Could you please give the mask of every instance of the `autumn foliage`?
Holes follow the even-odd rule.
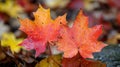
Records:
[[[50,41],[56,41],[58,36],[61,24],[61,23],[64,24],[65,16],[66,15],[57,18],[54,20],[51,19],[50,14],[50,9],[45,9],[40,6],[38,10],[37,11],[33,13],[35,17],[35,20],[34,21],[27,19],[19,19],[20,23],[21,23],[20,30],[21,30],[27,34],[29,36],[20,44],[26,48],[32,50],[30,49],[35,49],[36,51],[36,55],[35,55],[36,57],[40,54],[44,52],[45,52],[46,48],[46,43]]]
[[[96,27],[89,28],[88,25],[88,18],[85,16],[84,15],[82,11],[79,12],[77,17],[76,18],[72,27],[70,28],[67,24],[66,18],[66,14],[62,16],[57,17],[55,20],[51,19],[50,14],[50,9],[45,9],[40,6],[37,11],[33,13],[35,18],[35,20],[33,21],[29,19],[20,19],[19,17],[20,25],[21,23],[20,30],[21,30],[26,33],[28,37],[19,45],[26,47],[24,48],[30,49],[28,50],[35,49],[36,51],[36,57],[42,53],[45,52],[47,44],[47,42],[51,42],[57,41],[56,45],[58,46],[58,50],[62,51],[64,53],[64,57],[67,58],[71,58],[78,54],[78,52],[84,58],[90,58],[94,57],[92,55],[93,52],[99,52],[105,45],[105,44],[99,41],[97,41],[98,38],[102,32],[102,26],[100,25],[94,26]]]
[[[79,52],[80,53],[82,57],[86,58],[90,58],[94,57],[92,55],[93,52],[99,52],[105,45],[104,43],[97,41],[98,38],[102,32],[102,27],[101,25],[97,25],[91,28],[88,28],[88,18],[85,16],[84,15],[82,11],[82,9],[78,14],[78,15],[75,20],[73,25],[72,28],[68,27],[67,25],[63,27],[60,33],[62,37],[62,39],[60,39],[58,45],[58,49],[64,52],[64,57],[69,58],[73,57],[74,56]]]
[[[9,33],[4,33],[1,40],[1,46],[4,47],[10,47],[10,49],[13,54],[16,53],[21,52],[19,51],[23,48],[17,44],[20,44],[21,43],[23,39],[18,39],[13,35],[15,34]]]

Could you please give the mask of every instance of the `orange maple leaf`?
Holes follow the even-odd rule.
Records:
[[[36,57],[40,54],[44,52],[46,49],[46,43],[50,41],[54,41],[57,40],[58,34],[59,36],[59,32],[61,25],[61,24],[65,24],[66,20],[65,19],[66,15],[62,16],[60,16],[54,20],[51,19],[50,14],[50,9],[45,9],[40,6],[37,11],[33,13],[35,18],[35,19],[34,21],[27,19],[20,19],[19,17],[20,25],[21,23],[20,30],[21,30],[27,34],[29,36],[19,45],[26,47],[24,48],[30,49],[28,50],[35,49],[36,51],[36,55],[35,55]]]
[[[99,41],[97,41],[97,39],[100,35],[102,32],[102,26],[100,25],[94,26],[96,27],[88,28],[88,18],[85,16],[84,16],[82,11],[81,10],[75,20],[73,25],[72,28],[68,27],[69,26],[64,26],[64,27],[61,31],[60,33],[62,38],[58,41],[58,49],[64,52],[64,57],[66,58],[70,58],[74,56],[79,52],[83,58],[90,58],[94,57],[92,55],[93,52],[99,52],[105,45],[105,44]]]

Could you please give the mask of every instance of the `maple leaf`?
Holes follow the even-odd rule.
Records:
[[[1,42],[1,46],[6,47],[10,47],[10,49],[12,52],[13,54],[14,52],[18,53],[22,47],[17,44],[20,44],[22,41],[22,39],[16,39],[14,35],[11,33],[4,33],[2,36]]]
[[[91,60],[87,60],[80,56],[79,53],[77,55],[71,58],[63,58],[62,63],[62,67],[106,67],[106,64],[105,63],[101,63],[100,61]]]
[[[29,36],[19,45],[21,45],[28,49],[28,50],[35,49],[36,51],[36,55],[35,55],[36,57],[40,54],[44,52],[46,49],[46,43],[48,42],[57,40],[61,24],[66,24],[65,21],[66,23],[66,18],[65,20],[66,15],[62,16],[59,17],[54,20],[51,19],[50,14],[50,9],[45,9],[40,6],[37,11],[33,13],[35,18],[35,19],[34,21],[27,19],[20,19],[19,17],[20,24],[21,22],[20,30],[21,30],[27,34]]]
[[[58,44],[58,48],[59,50],[64,52],[64,57],[66,58],[70,58],[74,56],[79,52],[80,53],[82,57],[86,58],[90,58],[94,57],[92,55],[93,52],[99,52],[105,45],[105,44],[99,41],[97,41],[97,39],[100,35],[102,32],[102,26],[100,25],[95,26],[91,28],[88,28],[88,18],[85,16],[84,16],[82,11],[81,10],[75,20],[73,25],[72,28],[68,27],[69,26],[64,26],[63,30],[62,28],[60,33],[62,38],[59,40],[57,46]]]

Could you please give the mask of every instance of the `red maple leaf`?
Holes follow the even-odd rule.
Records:
[[[78,54],[71,58],[63,58],[62,61],[62,67],[106,67],[106,64],[104,63],[99,62],[101,61],[89,60],[85,59],[82,57],[81,56],[80,54],[79,56],[79,52]]]
[[[80,53],[82,57],[86,58],[90,58],[94,57],[92,55],[93,52],[97,52],[101,50],[105,45],[105,44],[99,41],[97,41],[98,38],[102,32],[102,26],[100,25],[95,26],[91,28],[88,28],[88,18],[85,16],[84,16],[82,11],[81,10],[75,20],[73,25],[72,28],[68,27],[69,26],[64,26],[64,27],[61,31],[60,33],[62,38],[58,41],[58,49],[64,52],[64,57],[66,58],[70,58],[74,56],[79,52]]]
[[[24,48],[30,49],[28,50],[35,49],[36,51],[36,55],[35,55],[36,57],[40,54],[44,52],[46,49],[46,43],[48,42],[57,40],[58,34],[59,36],[59,32],[61,25],[61,23],[64,24],[66,15],[62,16],[59,17],[54,20],[51,19],[50,15],[50,11],[49,9],[45,9],[40,6],[38,10],[37,11],[33,13],[35,18],[35,19],[34,21],[27,19],[20,19],[19,17],[20,25],[21,23],[20,30],[21,30],[27,34],[29,36],[19,45],[26,47]]]

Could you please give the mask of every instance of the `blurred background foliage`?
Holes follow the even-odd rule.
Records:
[[[67,21],[69,21],[68,25],[72,25],[73,22],[76,16],[80,9],[81,9],[85,12],[83,13],[89,17],[89,27],[91,27],[98,24],[102,24],[103,26],[103,32],[99,40],[109,44],[108,46],[104,48],[101,52],[97,53],[94,53],[94,58],[95,60],[99,60],[106,63],[108,67],[120,67],[120,4],[120,0],[0,0],[0,39],[3,40],[4,36],[3,37],[4,33],[8,33],[9,34],[8,37],[12,37],[11,36],[8,32],[12,32],[16,39],[22,38],[22,39],[26,37],[26,34],[17,29],[19,28],[19,23],[16,17],[27,18],[25,17],[32,19],[30,20],[34,20],[34,18],[32,12],[36,11],[37,7],[38,9],[39,4],[43,6],[45,8],[50,8],[51,10],[51,16],[53,19],[60,15],[67,13]],[[6,64],[10,65],[16,63],[17,65],[18,66],[22,66],[22,64],[29,64],[29,66],[27,67],[34,67],[31,65],[35,65],[39,60],[43,59],[46,55],[47,54],[44,54],[39,57],[35,59],[32,54],[34,54],[34,51],[27,51],[23,49],[19,50],[20,52],[13,55],[10,50],[9,48],[13,48],[10,46],[4,47],[0,46],[0,66]],[[10,62],[10,59],[12,58],[14,62]],[[40,65],[43,64],[44,61],[43,60],[40,64]],[[35,66],[38,67],[39,63]],[[12,67],[17,66],[15,65],[14,65],[10,67]],[[12,40],[14,38],[12,38],[8,40]],[[18,59],[20,62],[22,63],[18,63]],[[14,44],[18,42],[16,40],[16,42]],[[12,52],[14,51],[13,49]],[[5,57],[7,56],[8,58]],[[52,63],[51,60],[50,62]],[[6,42],[8,42],[7,40]]]

